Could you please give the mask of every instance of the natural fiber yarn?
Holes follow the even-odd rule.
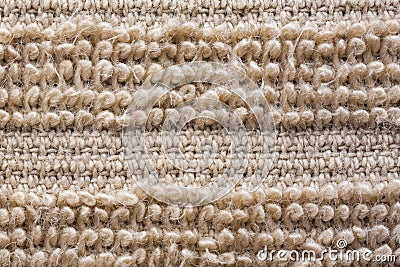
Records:
[[[285,3],[280,1],[110,1],[2,1],[0,8],[0,266],[174,266],[208,265],[249,266],[277,266],[283,262],[260,261],[256,255],[262,248],[322,251],[335,245],[338,239],[347,241],[347,249],[370,252],[374,255],[397,255],[397,265],[400,259],[400,130],[399,2],[393,1],[329,1],[325,3],[298,0]],[[157,202],[138,188],[124,159],[121,131],[124,124],[124,112],[132,102],[134,93],[148,77],[156,80],[165,79],[154,74],[173,65],[194,61],[226,63],[241,69],[260,87],[271,107],[277,135],[273,164],[262,187],[252,193],[246,191],[246,180],[223,199],[205,206],[180,208]],[[196,156],[196,148],[205,136],[219,144],[216,161],[197,175],[184,175],[161,159],[156,166],[170,180],[181,184],[207,183],[225,168],[229,137],[211,121],[199,120],[188,126],[179,137],[184,152]],[[200,83],[189,83],[170,92],[151,111],[148,123],[149,130],[158,128],[180,103],[201,97],[220,101],[235,109],[246,126],[256,131],[255,120],[239,98],[224,88]],[[377,262],[336,261],[323,259],[315,262],[290,262],[294,267],[312,263],[318,266],[353,265],[380,266]],[[151,130],[148,136],[149,149],[160,159],[160,141]],[[257,163],[259,139],[252,138],[253,150],[247,170],[250,174]],[[170,76],[177,79],[200,74],[183,70]],[[206,114],[228,120],[224,113]]]

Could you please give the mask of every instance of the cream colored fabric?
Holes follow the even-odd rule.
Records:
[[[399,3],[395,1],[329,1],[325,3],[310,1],[272,2],[220,1],[123,1],[0,1],[0,265],[9,266],[194,266],[222,265],[239,266],[268,265],[272,263],[257,259],[257,252],[266,245],[272,249],[312,249],[317,251],[334,246],[337,239],[346,239],[349,249],[366,249],[375,254],[400,254],[400,183],[399,178],[400,152],[400,67],[398,59],[400,51]],[[252,195],[240,187],[223,199],[210,205],[193,208],[180,208],[159,203],[137,188],[125,163],[121,137],[124,110],[130,105],[135,90],[154,72],[173,65],[193,61],[210,61],[235,65],[260,86],[271,106],[277,133],[276,158],[263,186]],[[176,92],[176,102],[182,101],[192,92],[194,97],[207,93],[210,87],[193,86]],[[205,132],[192,130],[190,144],[195,145]],[[174,105],[168,102],[160,110],[161,117]],[[205,170],[205,181],[216,172]],[[334,266],[328,259],[315,264]],[[151,123],[157,124],[160,117],[154,116]],[[179,179],[179,172],[171,172]]]

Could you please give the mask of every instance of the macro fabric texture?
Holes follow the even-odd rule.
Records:
[[[347,249],[370,252],[374,255],[400,255],[400,183],[399,178],[400,152],[400,64],[400,5],[398,1],[243,1],[239,0],[179,1],[172,0],[128,1],[19,1],[1,0],[0,5],[0,266],[276,266],[282,264],[297,266],[380,265],[373,262],[334,260],[325,257],[314,261],[285,262],[262,260],[256,256],[261,249],[312,250],[317,253],[336,244],[337,240],[345,240]],[[134,93],[152,74],[171,66],[196,61],[230,64],[243,71],[263,92],[270,106],[276,133],[274,160],[262,186],[252,193],[240,186],[218,201],[199,207],[179,207],[158,202],[138,188],[125,161],[121,134],[124,123],[124,112],[130,105]],[[235,107],[235,97],[206,84],[188,84],[170,94],[148,118],[153,127],[162,123],[163,117],[181,102],[205,94]],[[201,120],[184,129],[182,146],[187,153],[196,154],[195,146],[206,136],[218,136],[224,132]],[[223,168],[228,143],[221,141],[223,145],[217,164],[204,171],[198,180],[181,180],[181,172],[171,169],[166,162],[158,161],[158,170],[179,183],[206,183]],[[243,107],[240,115],[245,123],[251,124],[252,118]],[[157,148],[157,137],[149,145]]]

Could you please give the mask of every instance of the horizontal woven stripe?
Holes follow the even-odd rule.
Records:
[[[398,10],[400,4],[396,1],[321,1],[315,2],[298,0],[289,2],[256,0],[252,1],[221,1],[215,0],[200,2],[191,0],[187,1],[168,0],[154,1],[134,1],[130,0],[114,1],[103,0],[95,1],[72,1],[62,2],[54,0],[48,1],[15,1],[5,0],[0,5],[0,9],[4,15],[4,21],[13,25],[19,22],[35,22],[46,25],[70,19],[94,18],[112,23],[139,23],[146,27],[150,27],[159,23],[166,23],[172,19],[184,21],[193,21],[218,25],[227,21],[234,25],[248,21],[263,23],[274,21],[285,24],[291,21],[325,23],[349,21],[358,22],[373,19],[387,20],[399,17]]]
[[[101,192],[107,192],[113,189],[131,188],[134,182],[124,160],[123,150],[120,132],[90,132],[86,131],[81,133],[65,132],[40,132],[36,131],[7,133],[3,131],[0,135],[0,175],[3,186],[12,188],[29,189],[35,192],[40,192],[57,188],[65,189],[74,188],[85,189],[92,193]],[[334,130],[292,132],[280,132],[277,137],[274,162],[266,179],[266,186],[272,186],[278,184],[284,186],[300,185],[308,186],[314,184],[318,188],[322,185],[347,181],[361,182],[365,181],[375,183],[399,178],[400,154],[400,133],[385,129],[369,130],[357,130],[344,129]],[[201,138],[205,132],[200,131],[192,135]],[[210,169],[207,174],[212,177],[214,171]],[[151,138],[155,139],[155,132]]]

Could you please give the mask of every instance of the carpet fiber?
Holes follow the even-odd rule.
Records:
[[[12,1],[0,1],[0,266],[202,266],[215,265],[242,266],[266,266],[283,264],[277,261],[260,260],[256,255],[261,249],[312,250],[319,254],[324,248],[335,247],[337,240],[345,240],[347,249],[370,251],[374,255],[396,255],[400,264],[400,85],[400,14],[398,1],[288,1],[181,1]],[[230,64],[245,72],[261,89],[270,105],[276,131],[274,160],[262,187],[252,194],[242,185],[218,201],[204,206],[183,208],[159,203],[138,188],[124,159],[122,132],[125,111],[131,103],[135,91],[153,74],[172,65],[196,61]],[[206,94],[237,108],[237,101],[209,85],[189,84],[174,91],[156,108],[149,122],[154,126],[159,125],[166,113],[183,101]],[[222,168],[227,148],[225,143],[214,166],[187,180],[163,161],[157,167],[160,172],[169,174],[171,181],[183,184],[207,183]],[[217,127],[194,122],[182,138],[187,153],[195,155],[195,148],[204,136],[224,137]],[[382,263],[324,259],[283,263],[292,266],[377,265]],[[245,112],[242,119],[251,125],[252,118]],[[153,153],[159,147],[153,141]]]

